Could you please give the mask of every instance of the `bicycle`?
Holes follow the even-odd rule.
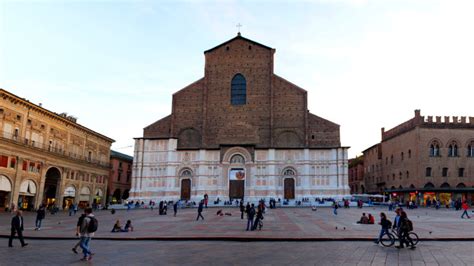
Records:
[[[380,240],[380,243],[385,247],[389,247],[393,245],[397,239],[399,239],[398,233],[396,230],[392,229],[388,233],[384,234]],[[412,231],[408,233],[408,239],[410,239],[413,244],[413,246],[416,246],[418,244],[419,240],[419,238],[417,234]]]

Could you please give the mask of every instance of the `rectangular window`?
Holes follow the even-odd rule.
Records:
[[[427,167],[426,170],[426,177],[431,177],[432,175],[432,171],[431,167]]]
[[[10,161],[10,168],[15,168],[16,164],[16,159],[15,158],[11,158]]]
[[[25,171],[27,170],[28,166],[28,162],[27,161],[23,161],[22,170]]]
[[[442,171],[442,175],[443,177],[447,177],[448,175],[448,168],[443,168]]]
[[[34,172],[35,170],[35,163],[31,162],[29,164],[29,170],[30,172]]]
[[[119,170],[118,174],[117,181],[120,181],[121,177],[121,173]]]
[[[459,168],[458,171],[458,177],[464,177],[464,168]]]
[[[0,167],[5,167],[5,169],[8,165],[8,157],[6,156],[1,156],[0,159]]]

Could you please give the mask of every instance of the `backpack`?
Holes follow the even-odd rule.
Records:
[[[392,222],[391,221],[387,219],[387,228],[391,228],[392,226]]]
[[[95,233],[93,232],[97,231],[98,227],[98,222],[96,218],[94,217],[87,217],[91,219],[90,220],[88,224],[87,232],[90,233]]]
[[[412,231],[413,231],[413,224],[411,220],[407,219],[406,221],[406,225],[409,232]]]

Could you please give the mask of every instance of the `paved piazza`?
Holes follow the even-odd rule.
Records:
[[[229,212],[233,216],[216,216],[217,207],[205,209],[203,213],[205,220],[195,221],[197,209],[179,209],[177,217],[166,215],[160,216],[156,209],[152,211],[144,209],[127,211],[119,210],[113,215],[108,211],[99,211],[95,213],[99,221],[99,229],[96,234],[96,238],[159,238],[163,237],[178,238],[195,238],[218,237],[231,238],[235,237],[288,239],[303,238],[360,239],[369,239],[374,237],[379,233],[380,225],[361,225],[356,223],[362,212],[370,213],[378,218],[379,211],[386,211],[392,221],[395,214],[382,207],[366,207],[362,209],[353,208],[347,209],[338,209],[338,216],[332,215],[332,208],[319,208],[316,212],[308,208],[288,208],[268,209],[264,221],[263,231],[245,232],[246,220],[241,220],[238,208],[224,208],[223,212]],[[414,223],[415,232],[423,239],[434,239],[453,238],[463,240],[474,240],[474,219],[460,219],[461,211],[442,209],[420,209],[407,211],[409,217]],[[79,213],[74,217],[69,217],[66,212],[55,215],[46,215],[41,231],[34,231],[35,213],[25,212],[25,228],[24,235],[34,237],[74,237],[75,227]],[[129,218],[136,229],[133,233],[110,233],[116,219],[120,219],[122,226]],[[0,216],[0,235],[9,235],[11,214],[3,212]]]
[[[29,240],[29,247],[23,248],[17,247],[9,249],[6,244],[0,247],[1,265],[84,265],[88,264],[105,265],[385,265],[474,265],[474,242],[453,242],[435,241],[421,242],[416,250],[385,248],[366,241],[362,242],[337,241],[323,242],[250,242],[206,241],[117,241],[95,240],[91,241],[91,248],[96,254],[91,262],[87,263],[78,261],[82,256],[74,254],[70,249],[75,242],[71,240]]]
[[[215,216],[217,208],[204,209],[205,220],[195,221],[197,209],[180,209],[177,218],[171,215],[159,216],[157,210],[120,210],[113,215],[108,211],[97,211],[96,215],[99,221],[99,229],[91,246],[95,255],[91,264],[102,265],[245,265],[253,264],[278,265],[474,265],[474,219],[460,219],[461,212],[443,209],[437,210],[427,209],[409,210],[408,214],[414,222],[416,232],[422,237],[432,241],[421,241],[416,250],[385,248],[368,241],[354,241],[354,239],[372,239],[379,231],[379,225],[359,225],[355,223],[362,212],[377,214],[386,208],[339,209],[339,215],[335,216],[330,208],[320,208],[315,212],[308,208],[282,208],[266,211],[263,231],[245,232],[245,220],[240,220],[240,214],[237,208],[224,208],[224,212],[232,213],[232,216]],[[75,244],[74,229],[79,214],[71,218],[65,213],[47,216],[40,231],[34,231],[34,223],[35,213],[25,213],[25,237],[65,238],[69,239],[27,239],[29,246],[21,249],[18,239],[13,240],[14,248],[7,248],[7,239],[3,238],[4,245],[0,245],[1,265],[52,265],[89,264],[78,261],[82,256],[72,253],[71,248]],[[116,218],[124,221],[131,218],[136,231],[128,233],[109,233]],[[4,236],[8,235],[11,215],[3,212],[0,216],[0,233]],[[238,237],[247,238],[272,238],[274,241],[229,241]],[[299,238],[333,238],[337,241],[289,241]],[[167,237],[186,238],[186,241],[161,241],[153,240]],[[433,241],[444,238],[467,240],[465,241]],[[221,241],[203,241],[207,237],[226,239]],[[109,240],[112,238],[129,238],[129,240]]]

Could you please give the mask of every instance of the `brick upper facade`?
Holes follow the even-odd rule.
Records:
[[[340,147],[339,125],[309,113],[307,106],[307,91],[274,74],[273,69],[275,49],[270,48],[243,37],[240,34],[234,38],[205,52],[205,76],[174,94],[171,114],[152,124],[144,129],[144,138],[178,138],[178,149],[216,149],[222,146],[231,145],[246,145],[258,148],[329,148]],[[246,82],[246,103],[242,105],[231,105],[231,80],[237,74],[244,75]]]

